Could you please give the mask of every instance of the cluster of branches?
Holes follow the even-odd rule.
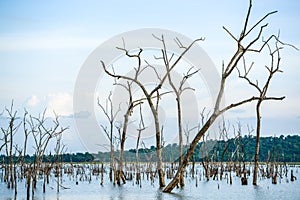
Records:
[[[5,153],[4,168],[4,180],[7,184],[7,187],[15,190],[15,195],[17,195],[17,178],[26,180],[27,194],[27,200],[30,196],[30,186],[33,197],[38,176],[41,172],[44,173],[46,181],[46,176],[49,176],[52,166],[56,163],[62,153],[66,150],[65,145],[61,142],[62,134],[69,128],[60,126],[59,118],[56,114],[51,124],[50,119],[45,117],[46,109],[42,114],[37,117],[30,115],[25,108],[23,118],[17,115],[18,111],[13,108],[14,105],[13,100],[10,108],[5,108],[4,112],[7,116],[7,127],[1,127],[1,134],[0,142],[1,140],[0,153],[3,149]],[[49,162],[47,167],[43,164],[43,160],[46,154],[47,148],[50,142],[56,139],[56,144],[54,149],[55,157],[50,164]],[[29,141],[32,141],[33,145],[34,155],[32,162],[26,162]],[[22,146],[15,141],[15,138],[20,136],[23,132],[24,142]],[[44,193],[45,191],[45,185],[44,187]]]
[[[118,160],[117,181],[119,184],[119,175],[123,176],[122,170],[123,166],[123,155],[126,136],[130,116],[135,107],[139,106],[140,110],[140,119],[138,131],[137,147],[138,149],[141,132],[146,129],[141,109],[141,104],[146,103],[150,108],[154,121],[155,127],[157,166],[157,171],[159,175],[159,180],[161,188],[165,186],[164,175],[162,168],[162,157],[161,155],[163,143],[163,139],[162,135],[163,129],[159,120],[159,104],[162,96],[172,92],[176,95],[178,119],[179,140],[180,148],[180,152],[182,152],[182,143],[183,145],[182,135],[181,102],[180,97],[184,91],[193,88],[186,87],[185,84],[189,78],[199,71],[192,68],[190,68],[179,83],[173,81],[171,72],[193,45],[198,41],[202,41],[205,39],[201,38],[196,40],[191,44],[184,47],[177,37],[175,41],[176,41],[178,45],[184,51],[176,59],[173,53],[169,58],[165,41],[164,36],[159,37],[152,35],[163,44],[163,49],[161,50],[162,56],[160,57],[155,57],[156,60],[163,61],[165,68],[165,74],[159,74],[155,67],[145,60],[145,66],[143,66],[142,57],[143,49],[141,49],[135,54],[130,52],[130,50],[126,49],[124,39],[122,48],[118,47],[119,50],[124,51],[126,56],[131,59],[136,59],[137,65],[134,69],[134,76],[118,75],[113,68],[112,72],[108,69],[103,61],[101,61],[101,65],[106,73],[107,74],[115,79],[115,84],[125,89],[128,93],[129,98],[127,104],[127,108],[124,114],[124,121],[117,124],[122,126],[116,126],[116,129],[119,134],[118,141],[120,141],[120,155]],[[110,128],[104,127],[102,126],[110,141],[111,153],[111,175],[114,167],[113,160],[113,134],[115,119],[118,113],[121,112],[120,106],[115,112],[111,98],[111,92],[107,100],[106,106],[101,105],[100,101],[98,99],[98,104],[106,116],[110,124]],[[150,71],[156,76],[158,82],[154,88],[148,89],[141,79],[141,75]],[[143,93],[143,97],[138,99],[134,99],[132,92],[133,85],[137,86]],[[173,91],[163,92],[160,91],[167,80],[171,86]],[[121,78],[126,81],[125,85],[116,81]],[[111,181],[113,177],[110,175]],[[125,183],[124,176],[123,181]]]
[[[179,184],[184,187],[183,174],[199,141],[203,138],[218,117],[229,110],[251,102],[256,102],[256,110],[255,108],[257,122],[256,127],[256,149],[254,157],[255,166],[253,184],[257,185],[257,176],[259,155],[261,120],[261,107],[263,102],[273,100],[282,100],[286,97],[280,97],[268,96],[268,91],[272,80],[275,75],[282,72],[280,68],[281,57],[280,53],[284,46],[294,46],[280,42],[279,35],[271,35],[264,39],[262,34],[268,25],[263,22],[270,16],[278,11],[268,13],[251,26],[249,24],[252,7],[252,0],[250,3],[241,32],[237,37],[229,30],[225,26],[223,28],[233,40],[236,45],[236,49],[232,56],[227,63],[223,62],[222,67],[222,72],[216,99],[213,105],[213,110],[207,114],[205,118],[199,114],[199,120],[201,125],[198,129],[197,133],[190,143],[188,148],[184,155],[182,153],[182,139],[184,131],[182,127],[182,115],[181,96],[184,91],[188,89],[195,90],[186,86],[185,84],[189,78],[198,72],[197,70],[189,69],[181,81],[175,83],[172,77],[172,72],[196,42],[204,41],[204,38],[195,39],[191,44],[184,44],[177,38],[174,39],[180,49],[182,49],[182,53],[177,57],[169,53],[164,36],[159,36],[153,35],[154,38],[160,41],[162,45],[161,52],[161,56],[155,56],[155,59],[161,61],[165,69],[164,74],[159,74],[157,68],[142,58],[143,49],[141,48],[137,51],[132,51],[126,48],[124,39],[123,42],[123,47],[116,47],[120,50],[130,59],[135,59],[137,64],[133,68],[135,72],[133,76],[118,74],[112,66],[108,66],[101,60],[101,65],[107,75],[115,79],[115,85],[121,85],[128,92],[129,96],[123,122],[116,128],[119,133],[120,149],[120,153],[118,161],[118,170],[116,170],[117,181],[120,176],[125,180],[123,176],[122,167],[124,146],[129,119],[132,112],[135,107],[144,103],[149,106],[152,114],[155,125],[155,132],[157,160],[157,170],[159,177],[159,186],[164,188],[163,192],[170,192]],[[163,95],[172,92],[176,95],[177,109],[177,117],[179,144],[179,167],[174,177],[169,184],[165,188],[164,174],[162,167],[162,133],[163,127],[160,123],[158,106]],[[233,72],[237,72],[239,79],[244,80],[247,85],[255,89],[257,93],[236,102],[223,106],[221,104],[227,83],[229,78],[234,76]],[[246,60],[250,54],[265,55],[266,52],[270,59],[270,64],[265,65],[266,79],[259,84],[257,80],[250,77],[253,72],[254,61],[248,67]],[[116,110],[112,107],[111,94],[108,99],[109,105],[105,107],[99,103],[102,110],[106,115],[110,123],[110,129],[103,127],[110,140],[111,152],[111,174],[115,166],[114,167],[113,144],[113,134],[115,121],[116,117],[121,110],[120,107]],[[149,72],[149,70],[156,74],[157,82],[154,88],[149,89],[142,81],[140,77],[145,71]],[[138,87],[143,94],[143,98],[137,99],[133,99],[132,90],[133,85]],[[139,129],[139,136],[137,140],[137,148],[140,140],[140,133],[146,128],[143,123],[143,118],[141,113],[141,121]],[[162,87],[167,83],[171,86],[172,90],[166,93],[161,92]],[[117,80],[125,80],[125,84],[118,83]]]

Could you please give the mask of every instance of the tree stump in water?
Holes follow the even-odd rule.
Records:
[[[243,185],[247,185],[248,184],[247,179],[248,178],[242,177],[241,180],[241,184]]]
[[[272,175],[272,184],[277,184],[277,178],[276,173],[273,177]]]
[[[293,170],[291,170],[291,179],[289,179],[293,182],[294,180],[298,180],[297,179],[293,174]]]

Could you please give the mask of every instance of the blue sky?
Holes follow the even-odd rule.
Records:
[[[40,113],[46,106],[49,111],[54,110],[59,114],[65,116],[73,115],[72,102],[75,81],[81,66],[90,53],[99,45],[113,36],[123,32],[141,28],[160,28],[172,30],[183,34],[191,38],[206,37],[206,41],[200,44],[212,59],[219,70],[222,60],[227,61],[234,50],[235,44],[222,28],[223,25],[230,29],[235,35],[239,35],[248,5],[248,0],[210,1],[110,1],[58,1],[0,1],[0,109],[10,105],[11,99],[15,100],[16,106],[20,111],[25,106],[34,113]],[[264,113],[265,124],[262,131],[267,135],[292,134],[299,134],[300,128],[300,87],[299,74],[300,52],[287,48],[282,52],[284,73],[275,78],[271,89],[273,94],[286,96],[286,101],[270,103],[264,107]],[[265,34],[281,32],[281,39],[300,48],[300,27],[299,23],[300,15],[300,2],[295,0],[288,1],[274,0],[253,1],[253,9],[250,22],[254,22],[269,11],[278,10],[279,12],[268,19],[269,27]],[[81,145],[72,119],[67,118],[64,123],[70,124],[71,128],[65,140],[72,151],[85,151]],[[238,119],[246,123],[254,123],[254,114],[247,111],[251,107],[244,107],[228,115],[233,119]],[[245,92],[246,88],[237,88],[233,93],[229,93],[229,99],[237,94]],[[233,82],[233,87],[237,87]]]

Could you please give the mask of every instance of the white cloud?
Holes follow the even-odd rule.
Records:
[[[28,99],[27,104],[32,107],[33,107],[39,104],[40,103],[40,99],[35,95],[32,96]]]
[[[58,115],[63,116],[67,116],[72,114],[73,112],[73,98],[71,94],[67,93],[52,93],[54,94],[49,94],[47,97],[47,111],[46,115],[48,116],[52,116],[54,115],[53,111],[54,112]]]

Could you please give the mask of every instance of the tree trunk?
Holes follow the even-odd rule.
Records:
[[[111,122],[110,127],[110,168],[109,177],[111,182],[113,181],[113,177],[114,165],[114,154],[113,139],[113,125]]]
[[[14,176],[14,184],[15,194],[15,198],[17,194],[17,178],[16,169],[17,171],[16,167],[17,169],[16,164],[14,164],[14,174],[13,172]]]
[[[47,192],[46,191],[46,178],[47,176],[45,171],[44,175],[43,186],[43,193]]]
[[[157,112],[153,115],[155,115],[155,119],[156,135],[156,148],[157,156],[157,169],[159,177],[159,186],[162,187],[160,188],[165,187],[164,173],[162,167],[162,153],[161,136],[160,128],[159,125],[158,114]]]
[[[27,170],[26,180],[27,192],[27,200],[30,200],[30,189],[31,175],[31,169],[30,168],[32,166],[28,166],[30,167]]]
[[[151,99],[151,97],[150,95],[146,95],[148,103],[151,109],[152,114],[155,122],[156,140],[156,144],[157,162],[157,170],[159,177],[159,185],[161,188],[166,186],[165,185],[164,174],[162,166],[162,152],[161,137],[161,133],[159,121],[158,114],[158,109],[157,111]],[[156,98],[159,98],[159,94],[158,97]],[[146,92],[143,93],[146,94]]]
[[[9,171],[10,179],[11,187],[13,190],[14,186],[14,180],[13,165],[13,156],[12,152],[13,144],[13,134],[14,130],[13,132],[14,126],[14,117],[12,117],[10,123],[10,143],[9,156],[10,160],[9,165]]]
[[[182,127],[182,121],[181,108],[180,99],[180,95],[177,95],[177,110],[178,114],[177,112],[178,117],[177,115],[178,121],[178,126],[179,142],[179,165],[183,164],[182,163],[182,154],[183,144]],[[184,187],[184,176],[181,172],[180,177],[180,187]]]
[[[140,168],[139,159],[138,150],[140,138],[142,130],[140,126],[140,128],[138,133],[138,136],[136,146],[136,156],[135,154],[136,158],[136,183],[140,185],[141,188],[141,183]]]
[[[60,179],[59,180],[60,176],[60,167],[58,163],[57,166],[57,172],[56,170],[57,176],[57,193],[59,193],[60,189],[59,183]]]
[[[179,183],[180,179],[180,175],[184,173],[185,168],[187,165],[190,158],[193,154],[195,148],[199,141],[206,132],[213,122],[216,120],[217,116],[216,114],[213,114],[207,121],[201,129],[193,140],[188,150],[183,159],[183,161],[181,165],[179,167],[176,173],[174,178],[172,180],[163,191],[163,192],[167,192],[170,193],[176,186]]]
[[[104,167],[102,162],[101,167],[101,184],[100,182],[101,186],[103,186],[104,182]]]
[[[133,106],[131,105],[130,105],[124,117],[124,123],[122,133],[121,143],[120,146],[121,146],[119,159],[119,163],[117,175],[117,184],[120,185],[120,179],[122,179],[124,185],[126,182],[126,181],[123,170],[123,157],[125,144],[127,128],[128,126],[129,116],[132,110]]]
[[[258,168],[259,153],[260,143],[260,127],[261,121],[260,110],[260,106],[262,102],[262,100],[259,100],[256,107],[256,116],[257,120],[256,135],[256,147],[255,151],[254,166],[253,183],[253,185],[257,185]]]

